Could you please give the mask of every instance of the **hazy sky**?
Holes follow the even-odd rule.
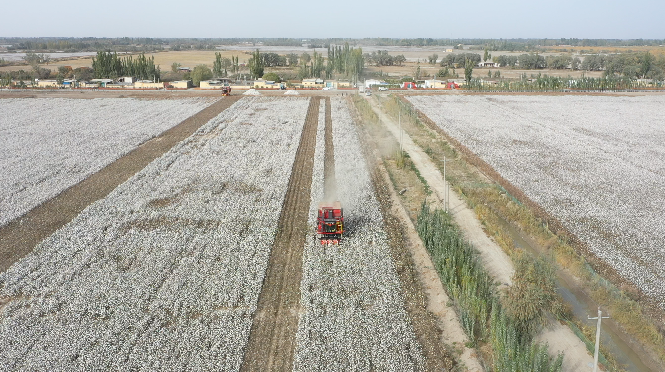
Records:
[[[154,1],[134,0],[118,0],[107,2],[73,0],[62,2],[32,0],[27,3],[9,1],[3,4],[0,36],[9,37],[125,37],[282,37],[305,38],[347,37],[432,38],[621,38],[665,39],[665,0],[606,0],[600,1],[578,0],[469,0],[465,1],[433,0],[372,1],[352,0],[284,0],[280,1],[258,0],[239,1],[169,0]]]

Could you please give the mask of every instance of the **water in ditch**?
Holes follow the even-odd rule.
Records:
[[[652,371],[642,360],[640,356],[619,336],[618,331],[609,321],[603,321],[601,328],[601,344],[625,370],[638,372],[647,371]],[[584,324],[595,330],[597,320],[588,320],[587,317],[596,317],[598,305],[584,293],[575,286],[567,282],[565,277],[559,276],[557,281],[558,291],[563,299],[570,307],[575,317],[580,320]],[[536,255],[541,254],[538,250],[522,237],[518,230],[513,225],[502,219],[499,219],[499,223],[510,235],[515,246]],[[603,316],[608,315],[604,312]],[[595,339],[590,342],[595,342]]]

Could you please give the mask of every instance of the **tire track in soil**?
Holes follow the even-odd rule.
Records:
[[[313,97],[310,103],[292,170],[287,191],[278,222],[278,228],[265,277],[254,315],[241,371],[292,371],[301,299],[300,288],[302,273],[302,258],[307,228],[313,170],[313,163],[319,112],[320,97]]]
[[[7,270],[10,266],[31,252],[37,244],[70,221],[89,205],[98,200],[105,197],[119,185],[127,180],[154,160],[162,155],[183,140],[192,135],[195,131],[241,98],[237,96],[223,98],[154,138],[147,141],[77,184],[65,190],[58,195],[34,208],[22,216],[0,227],[0,272]]]
[[[329,96],[324,99],[326,104],[325,109],[325,124],[324,139],[325,143],[324,160],[324,200],[329,202],[337,200],[337,196],[335,172],[334,146],[333,139],[331,108],[331,102]]]

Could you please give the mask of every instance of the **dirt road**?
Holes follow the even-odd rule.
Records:
[[[320,101],[319,96],[311,99],[299,146],[297,150],[287,191],[278,222],[278,228],[265,277],[254,316],[241,371],[286,371],[292,369],[296,342],[295,337],[298,324],[300,308],[300,286],[302,274],[302,255],[305,241],[310,200],[313,165]]]
[[[17,261],[26,255],[45,238],[77,216],[84,208],[107,195],[120,184],[124,182],[151,162],[162,155],[176,144],[188,137],[203,125],[236,102],[241,97],[225,97],[156,137],[144,143],[137,148],[55,197],[36,207],[24,215],[0,228],[0,271],[4,271]]]
[[[473,211],[467,207],[465,202],[451,189],[448,195],[450,209],[456,222],[469,240],[479,252],[483,264],[493,278],[502,285],[510,285],[512,275],[514,271],[511,260],[496,243],[485,234]],[[557,322],[551,322],[537,339],[548,343],[550,352],[553,356],[560,352],[565,354],[563,369],[567,371],[578,371],[586,369],[593,363],[593,357],[587,353],[585,344],[568,328]],[[401,134],[403,148],[408,154],[439,200],[443,202],[448,185],[441,173],[425,152],[413,142],[407,133]],[[375,99],[369,99],[373,109],[380,119],[383,125],[399,140],[400,136],[400,129],[397,123],[380,109]]]

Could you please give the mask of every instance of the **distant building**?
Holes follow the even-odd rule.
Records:
[[[113,80],[111,79],[93,79],[89,81],[91,82],[90,83],[96,84],[96,85],[101,87],[105,87],[108,85],[113,84]]]
[[[191,69],[188,67],[178,67],[178,72],[191,72]]]
[[[173,81],[168,83],[168,85],[170,88],[179,89],[187,89],[191,87],[191,80],[182,80],[180,81]]]
[[[497,68],[499,67],[499,63],[492,62],[490,61],[485,61],[487,62],[482,62],[478,63],[478,67],[482,67]]]
[[[201,81],[199,85],[200,89],[221,89],[222,87],[229,86],[230,84],[230,79],[224,78],[217,78],[219,79],[214,79],[203,81]]]
[[[425,80],[424,83],[424,88],[433,89],[444,89],[448,88],[448,83],[447,81],[437,80]]]
[[[37,87],[40,88],[57,88],[61,86],[62,85],[58,83],[57,80],[41,80],[41,79],[37,81]]]
[[[324,84],[324,80],[323,80],[319,78],[313,78],[311,79],[303,79],[302,84],[303,88],[323,88]]]
[[[67,79],[63,80],[62,86],[66,88],[77,88],[79,85],[77,81],[73,79]]]
[[[159,89],[164,88],[166,83],[160,82],[154,82],[150,80],[142,80],[134,83],[134,88],[139,89]]]
[[[456,88],[460,86],[462,86],[466,84],[466,80],[464,79],[449,79],[448,82],[450,83],[454,83],[456,86]]]
[[[388,84],[384,81],[372,79],[368,79],[370,80],[365,80],[365,85],[364,83],[365,88],[371,88],[372,86],[379,85],[386,85]]]
[[[259,89],[280,89],[285,85],[281,83],[277,83],[274,81],[269,81],[262,79],[258,79],[252,83],[252,87]]]

